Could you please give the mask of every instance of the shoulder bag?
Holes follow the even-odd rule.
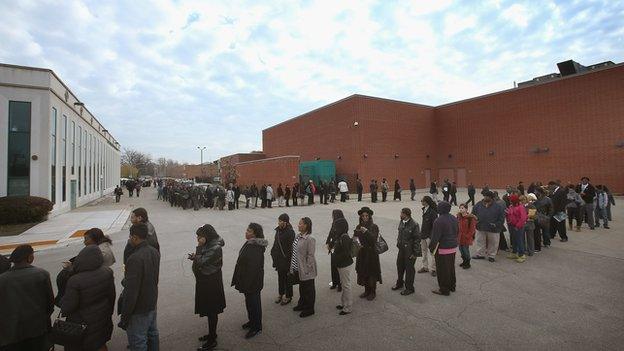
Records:
[[[380,233],[379,232],[377,241],[375,243],[375,252],[378,254],[382,254],[387,251],[388,251],[388,245],[387,243]]]
[[[49,339],[55,344],[65,346],[82,347],[82,343],[86,332],[87,326],[85,323],[76,323],[61,319],[60,311],[49,333]]]

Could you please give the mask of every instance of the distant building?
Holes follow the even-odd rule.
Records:
[[[47,198],[55,204],[52,214],[62,213],[110,193],[120,181],[120,145],[116,140],[52,70],[47,69],[0,64],[0,146],[0,196],[32,195]]]
[[[366,186],[371,179],[387,178],[391,184],[397,179],[405,190],[412,177],[418,188],[427,188],[432,181],[448,179],[463,187],[470,182],[481,188],[485,183],[498,188],[522,182],[560,180],[564,183],[577,183],[582,176],[589,176],[595,184],[606,184],[613,192],[624,193],[624,70],[624,64],[614,64],[610,61],[585,67],[573,61],[558,63],[560,73],[543,76],[521,84],[516,88],[438,106],[430,106],[360,95],[353,95],[263,130],[263,153],[267,159],[254,162],[241,162],[237,169],[242,184],[257,180],[276,183],[290,179],[298,172],[298,161],[335,160],[336,176],[348,181],[350,189],[355,189],[354,181],[358,176]]]

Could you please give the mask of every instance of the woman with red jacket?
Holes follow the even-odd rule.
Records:
[[[510,204],[506,211],[506,216],[511,238],[513,245],[513,252],[509,254],[508,258],[514,259],[519,263],[526,261],[525,250],[524,227],[527,221],[528,217],[527,209],[520,203],[518,193],[513,193],[509,196]]]
[[[477,217],[468,212],[468,205],[463,203],[459,205],[459,212],[457,215],[459,229],[458,234],[459,249],[463,262],[459,265],[464,269],[469,269],[471,257],[469,248],[472,244],[475,237],[477,220]]]

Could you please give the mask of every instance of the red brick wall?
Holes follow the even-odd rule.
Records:
[[[263,131],[263,150],[268,157],[283,155],[300,155],[303,162],[317,159],[335,160],[337,175],[353,175],[358,174],[365,185],[373,178],[387,177],[392,185],[395,179],[399,179],[403,188],[407,188],[411,177],[414,177],[420,187],[424,187],[423,169],[433,167],[433,108],[419,105],[395,101],[355,95],[270,128]],[[355,184],[349,184],[351,189],[355,189]],[[426,154],[431,154],[431,159],[426,158]],[[354,126],[354,122],[358,122],[358,127]],[[398,153],[398,158],[393,157]]]
[[[297,156],[285,156],[280,157],[241,163],[236,164],[237,182],[240,186],[250,185],[255,181],[259,188],[263,184],[273,184],[274,191],[279,183],[291,185],[298,181],[299,167],[299,162],[300,158]]]
[[[624,140],[624,66],[613,68],[563,79],[549,83],[510,91],[442,106],[435,108],[436,148],[436,161],[438,169],[466,168],[466,180],[480,186],[486,183],[498,188],[523,180],[525,184],[535,180],[546,182],[557,178],[564,182],[578,182],[581,176],[589,176],[594,184],[607,184],[613,191],[624,192],[624,148],[616,148],[616,144]],[[534,147],[549,148],[549,152],[536,154],[529,151]]]
[[[228,173],[234,172],[236,164],[241,162],[245,162],[262,159],[266,157],[264,153],[256,152],[250,153],[239,153],[223,157],[219,159],[221,169],[220,172],[221,183],[226,182],[228,177]]]

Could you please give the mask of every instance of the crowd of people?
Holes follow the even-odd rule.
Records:
[[[455,264],[457,250],[461,256],[460,268],[470,270],[472,260],[486,259],[495,263],[499,251],[508,251],[507,257],[519,263],[550,245],[557,234],[562,242],[568,241],[567,228],[579,230],[584,222],[593,231],[601,219],[607,229],[614,200],[604,185],[593,186],[586,176],[576,185],[562,186],[559,181],[551,181],[545,186],[533,182],[525,192],[522,182],[516,187],[508,187],[503,197],[484,186],[481,200],[474,203],[475,187],[469,186],[469,198],[474,201],[458,204],[456,213],[452,213],[456,197],[456,185],[446,182],[442,186],[443,199],[437,200],[437,184],[431,184],[430,195],[421,197],[421,216],[414,218],[410,207],[401,208],[396,228],[381,228],[373,221],[374,211],[368,206],[360,207],[358,221],[352,232],[342,210],[334,209],[331,214],[331,228],[325,240],[325,248],[331,256],[331,289],[341,293],[336,306],[338,315],[344,316],[354,312],[353,294],[356,283],[362,290],[358,297],[370,302],[377,298],[378,284],[382,283],[381,255],[388,251],[388,244],[382,235],[382,229],[397,233],[396,280],[390,289],[406,296],[415,293],[415,273],[429,273],[437,279],[438,288],[431,293],[447,297],[457,290]],[[117,303],[118,327],[125,330],[130,350],[158,350],[157,306],[160,258],[160,245],[154,228],[145,209],[137,208],[131,214],[131,226],[123,257],[124,271],[121,295],[116,296],[113,272],[109,267],[115,263],[110,239],[97,227],[84,234],[84,248],[74,257],[65,262],[56,280],[58,292],[54,298],[49,272],[33,266],[34,252],[30,245],[19,245],[10,256],[11,265],[1,261],[0,300],[4,312],[21,318],[0,318],[0,350],[49,350],[51,341],[58,343],[60,330],[50,326],[54,305],[60,308],[59,316],[84,328],[77,344],[66,344],[66,350],[105,350],[113,331],[113,314]],[[312,220],[302,216],[294,229],[287,212],[278,216],[270,254],[277,278],[275,304],[288,306],[294,298],[293,286],[298,285],[298,301],[292,309],[303,319],[315,314],[317,268],[315,239]],[[195,313],[208,319],[208,333],[198,338],[202,345],[198,350],[210,350],[217,346],[218,316],[227,308],[222,273],[224,240],[212,225],[206,224],[196,230],[197,247],[188,255],[196,281],[195,296]],[[230,285],[244,295],[247,315],[242,326],[249,340],[263,331],[261,291],[264,287],[264,259],[269,243],[260,224],[250,222],[244,234],[245,242],[239,251]],[[171,202],[185,192],[193,193],[193,186],[171,183],[158,185],[159,197]],[[262,207],[272,197],[273,191],[270,183],[259,190]],[[318,190],[312,181],[304,189],[310,204]],[[348,189],[339,182],[336,188],[345,202]],[[237,198],[231,184],[226,190],[225,199]],[[382,202],[386,200],[387,180],[381,182]],[[394,199],[400,200],[400,186],[396,181]],[[476,240],[476,253],[471,257],[470,248]],[[278,198],[287,194],[277,190]],[[377,185],[372,180],[371,190]]]

